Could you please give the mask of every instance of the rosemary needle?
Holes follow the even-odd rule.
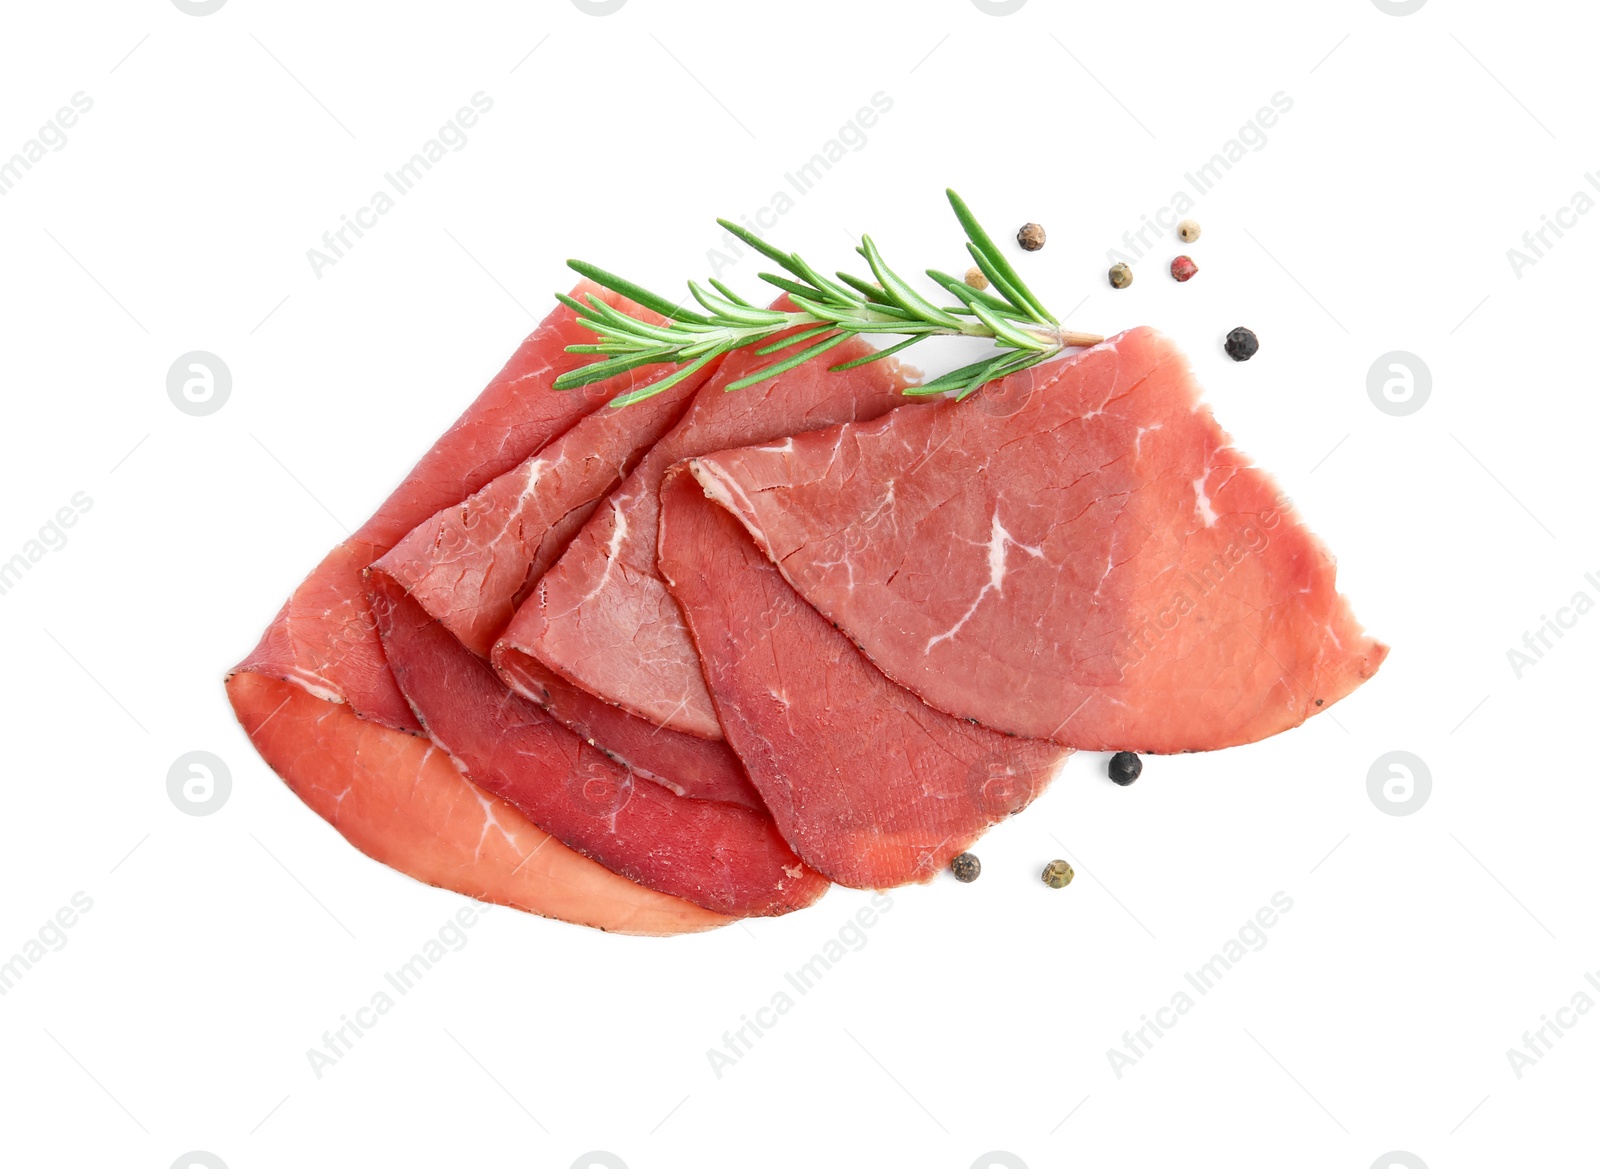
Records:
[[[568,346],[568,352],[592,354],[596,360],[555,379],[556,390],[574,389],[650,364],[677,364],[682,367],[665,378],[613,398],[611,406],[624,406],[663,392],[725,353],[752,346],[775,361],[725,387],[732,392],[781,374],[858,334],[901,334],[905,340],[829,368],[842,371],[890,356],[932,336],[960,336],[992,339],[999,353],[904,391],[916,395],[951,393],[962,399],[987,382],[1044,361],[1067,348],[1098,344],[1101,336],[1064,330],[1027,286],[956,192],[946,194],[967,237],[968,250],[990,287],[984,291],[934,268],[926,274],[959,302],[941,307],[926,299],[889,266],[871,238],[864,235],[857,250],[870,268],[871,280],[840,271],[830,280],[795,253],[782,251],[740,225],[719,218],[719,225],[788,274],[760,273],[762,279],[787,294],[793,309],[760,308],[717,280],[687,283],[698,309],[687,308],[593,264],[570,259],[569,266],[593,282],[664,318],[661,323],[640,320],[590,294],[585,301],[556,294],[597,337],[597,343]]]

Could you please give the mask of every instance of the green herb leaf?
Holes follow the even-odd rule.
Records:
[[[830,368],[844,371],[887,357],[933,336],[990,337],[1001,352],[904,392],[918,396],[948,392],[965,397],[989,379],[1023,369],[1063,350],[1066,336],[955,192],[947,194],[967,238],[968,249],[993,291],[974,290],[948,274],[929,268],[926,275],[954,297],[954,304],[938,305],[917,291],[889,265],[869,235],[861,237],[860,250],[874,279],[842,271],[827,277],[796,253],[783,251],[746,228],[723,218],[717,221],[734,238],[779,266],[785,275],[763,272],[759,278],[784,292],[793,308],[762,308],[717,279],[688,283],[688,293],[701,311],[684,306],[586,261],[568,261],[575,271],[664,321],[643,320],[630,307],[616,308],[592,293],[582,298],[560,293],[556,295],[598,339],[592,344],[570,346],[568,351],[597,359],[556,379],[559,390],[584,386],[655,363],[679,365],[677,370],[611,400],[618,408],[661,393],[734,350],[752,347],[762,356],[793,350],[780,360],[728,385],[730,392],[777,377],[855,336],[898,333],[903,340]]]

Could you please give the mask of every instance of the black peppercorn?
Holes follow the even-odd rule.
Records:
[[[1247,361],[1256,354],[1259,348],[1258,336],[1248,328],[1238,327],[1228,333],[1225,343],[1225,349],[1229,357],[1236,361]]]

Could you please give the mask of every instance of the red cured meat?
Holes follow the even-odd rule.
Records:
[[[614,883],[594,877],[601,870],[554,841],[533,844],[537,853],[492,844],[500,826],[510,825],[506,844],[534,838],[520,812],[510,821],[495,800],[479,807],[476,792],[429,745],[394,682],[381,650],[360,572],[414,526],[509,469],[615,394],[666,373],[646,368],[587,390],[558,393],[549,388],[555,377],[587,360],[563,348],[593,339],[569,309],[559,307],[527,338],[509,363],[358,533],[331,552],[291,597],[249,657],[232,672],[227,688],[241,722],[264,758],[294,792],[369,856],[428,883],[574,922],[652,933],[706,928],[726,920],[619,879]],[[626,302],[584,281],[573,295],[594,293],[617,305]]]
[[[575,391],[552,392],[554,378],[589,361],[588,355],[564,353],[565,346],[594,340],[565,305],[552,312],[519,348],[499,374],[421,460],[403,482],[355,534],[335,548],[291,596],[250,655],[236,668],[293,681],[326,700],[348,702],[359,714],[398,729],[420,731],[384,663],[361,579],[361,572],[414,527],[443,508],[458,503],[541,448],[615,394],[665,374],[656,366]],[[584,280],[574,291],[575,298],[592,293],[617,306],[627,302]]]
[[[532,824],[517,808],[470,785],[445,755],[425,739],[359,718],[347,704],[324,702],[297,685],[256,673],[237,673],[226,686],[237,717],[266,762],[292,782],[296,794],[362,852],[421,881],[482,900],[578,924],[630,934],[666,935],[714,928],[731,920],[683,900],[645,888],[570,850]]]
[[[527,654],[506,653],[503,641],[493,659],[503,681],[515,692],[539,704],[581,738],[644,777],[661,784],[680,795],[740,804],[766,813],[766,807],[731,748],[723,741],[705,739],[651,724],[576,687]]]
[[[598,503],[623,478],[638,459],[676,422],[699,386],[692,377],[669,390],[626,408],[599,408],[515,468],[503,474],[461,502],[448,506],[416,527],[374,565],[406,588],[415,600],[472,651],[485,659],[533,584],[556,559]]]
[[[746,766],[785,839],[806,862],[835,882],[868,889],[929,880],[995,822],[1019,811],[1041,792],[1069,751],[1048,741],[1009,737],[939,712],[883,676],[850,642],[798,596],[732,516],[709,500],[683,464],[670,470],[661,488],[659,569],[688,621],[725,735]]]
[[[520,808],[529,819],[577,850],[641,885],[695,902],[713,912],[739,916],[777,915],[807,906],[824,892],[828,882],[804,865],[784,841],[770,817],[736,805],[680,797],[655,783],[635,782],[632,773],[574,735],[538,707],[506,689],[489,666],[467,650],[385,574],[373,571],[368,578],[381,639],[399,685],[431,737],[476,785]]]
[[[858,338],[769,381],[729,394],[722,387],[779,358],[742,350],[729,354],[717,374],[703,387],[681,422],[655,446],[580,533],[553,569],[543,577],[507,631],[505,654],[527,654],[593,694],[655,725],[710,739],[722,736],[682,617],[656,572],[657,488],[670,464],[708,451],[763,442],[849,420],[875,418],[902,402],[906,376],[891,358],[834,374],[827,367],[871,352]]]
[[[857,643],[884,672],[940,709],[1003,731],[1088,749],[1175,752],[1245,744],[1292,727],[1347,695],[1378,668],[1388,649],[1364,633],[1336,588],[1333,557],[1306,528],[1269,478],[1236,450],[1203,403],[1186,360],[1166,338],[1141,327],[1085,351],[990,384],[979,397],[796,438],[790,445],[725,452],[698,460],[694,469],[704,487],[739,518],[802,596]]]

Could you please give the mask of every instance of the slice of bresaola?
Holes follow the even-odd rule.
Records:
[[[624,408],[597,408],[537,453],[458,504],[448,506],[416,527],[373,565],[397,582],[468,649],[486,659],[531,587],[569,543],[600,501],[680,417],[701,384],[691,377],[660,394]],[[578,734],[632,768],[635,773],[664,784],[677,793],[762,807],[760,798],[726,745],[646,724],[571,685],[532,658],[522,657],[501,674],[514,691],[549,708],[559,707],[567,724]]]
[[[476,786],[516,806],[533,822],[579,852],[643,886],[689,900],[713,912],[736,916],[772,916],[807,906],[825,891],[828,882],[809,868],[788,847],[769,816],[742,806],[677,796],[659,784],[636,781],[631,772],[573,734],[536,705],[509,691],[487,664],[467,650],[386,574],[373,570],[367,578],[383,645],[400,687],[432,739]]]
[[[632,770],[635,774],[663,785],[679,795],[744,805],[766,813],[765,805],[733,751],[723,740],[709,740],[654,725],[596,697],[560,677],[530,655],[500,653],[494,658],[501,678],[511,690],[546,709],[582,739]]]
[[[725,737],[741,757],[785,839],[807,863],[836,883],[862,888],[884,888],[933,878],[994,823],[1019,811],[1041,792],[1070,751],[1048,741],[1006,736],[936,710],[886,677],[793,590],[733,516],[709,500],[689,471],[693,462],[672,467],[661,486],[659,569],[688,622]]]
[[[510,469],[613,396],[672,372],[652,366],[580,391],[553,392],[554,377],[588,360],[564,348],[593,338],[565,306],[542,321],[504,368],[363,527],[326,557],[287,602],[247,659],[231,672],[228,689],[235,712],[265,759],[293,791],[366,854],[425,882],[552,917],[613,929],[660,934],[707,928],[727,920],[621,880],[592,882],[592,904],[582,884],[550,875],[593,871],[559,842],[530,834],[531,825],[494,802],[479,807],[468,784],[440,762],[393,681],[378,639],[361,572],[415,526]],[[572,295],[597,294],[615,305],[622,300],[584,281]],[[531,839],[530,851],[512,846]]]
[[[416,527],[374,564],[398,583],[467,648],[485,659],[534,583],[554,561],[600,501],[679,418],[699,386],[692,378],[627,408],[600,408],[575,422],[565,433],[461,502],[446,507]]]
[[[887,675],[941,710],[999,730],[1087,749],[1171,752],[1213,749],[1252,742],[1299,724],[1344,697],[1376,671],[1388,649],[1364,632],[1335,586],[1334,558],[1297,516],[1270,478],[1236,450],[1203,403],[1188,363],[1170,341],[1141,327],[1086,350],[988,385],[978,397],[803,436],[784,446],[726,451],[696,460],[694,472],[709,494],[736,516],[810,605],[843,630]]]
[[[332,551],[291,596],[250,655],[237,667],[293,682],[328,700],[348,702],[360,715],[401,730],[421,731],[391,678],[374,630],[361,573],[420,523],[446,507],[457,504],[552,441],[613,396],[666,375],[670,371],[653,366],[575,391],[553,392],[554,378],[587,362],[587,355],[565,353],[567,345],[592,341],[593,335],[567,306],[560,306],[525,340],[507,364],[362,527]],[[575,298],[593,293],[614,304],[628,303],[585,280],[572,292]]]
[[[347,704],[324,701],[298,685],[253,672],[240,672],[228,679],[228,694],[238,718],[265,761],[288,781],[298,795],[360,851],[421,881],[490,902],[581,925],[629,934],[666,935],[711,929],[731,921],[696,904],[645,888],[570,850],[530,822],[516,807],[471,785],[445,754],[424,738],[360,718]]]
[[[828,367],[871,354],[871,347],[854,338],[784,374],[730,394],[723,387],[780,358],[743,349],[730,354],[698,394],[681,421],[646,456],[573,541],[556,565],[541,579],[508,628],[501,656],[529,655],[574,684],[650,724],[707,739],[722,737],[683,619],[656,571],[658,488],[665,470],[677,461],[709,451],[770,441],[848,421],[875,418],[902,403],[908,374],[890,358],[835,373]]]

